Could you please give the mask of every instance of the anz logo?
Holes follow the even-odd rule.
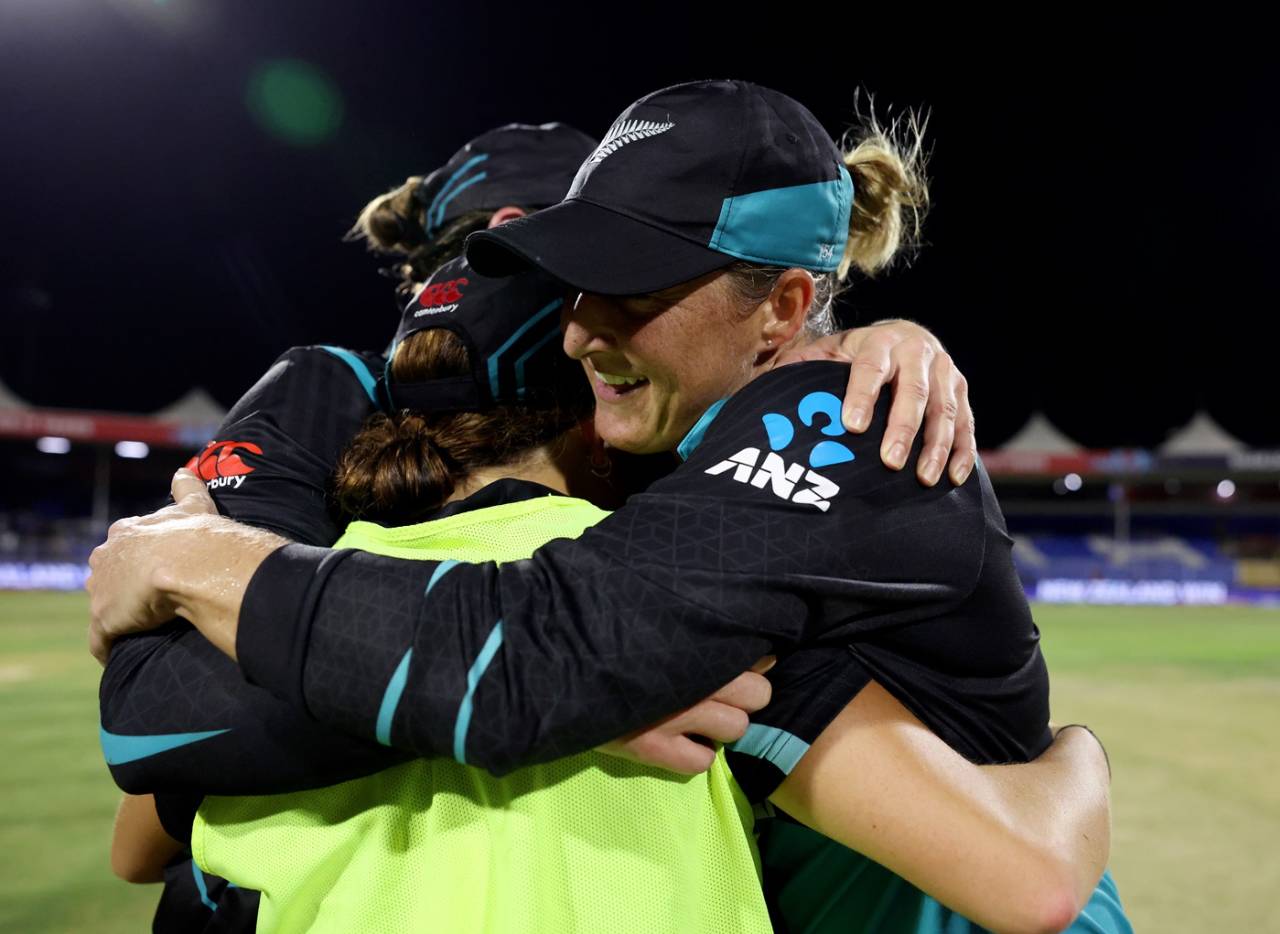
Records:
[[[807,463],[788,463],[778,452],[785,450],[795,438],[796,428],[791,419],[784,415],[770,412],[761,417],[770,449],[761,459],[762,449],[749,446],[704,471],[713,476],[732,472],[732,480],[761,489],[768,488],[775,496],[794,503],[813,506],[825,512],[840,489],[838,485],[816,471],[822,468],[854,461],[855,455],[844,443],[821,439],[808,450]],[[818,429],[830,439],[847,434],[840,417],[842,400],[829,392],[813,392],[802,398],[795,413],[804,426],[812,427],[823,417],[826,423]]]

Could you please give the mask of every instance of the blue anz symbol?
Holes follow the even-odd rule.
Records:
[[[812,392],[801,399],[795,414],[803,426],[818,429],[825,438],[816,442],[807,452],[807,464],[789,463],[778,453],[789,447],[796,438],[796,426],[791,418],[783,414],[771,412],[761,417],[769,449],[761,461],[762,449],[749,446],[705,471],[711,476],[732,472],[732,480],[761,489],[767,488],[776,496],[794,503],[813,506],[824,512],[830,508],[831,500],[839,491],[839,486],[815,470],[854,461],[856,456],[845,444],[830,439],[847,434],[840,417],[842,400],[829,392]]]

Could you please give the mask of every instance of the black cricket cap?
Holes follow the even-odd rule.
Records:
[[[418,331],[443,327],[458,336],[466,346],[472,371],[469,375],[412,382],[396,382],[389,363],[384,376],[384,392],[391,411],[406,408],[424,412],[479,411],[501,404],[528,404],[551,399],[566,404],[591,396],[580,364],[563,354],[559,313],[566,297],[563,285],[533,270],[507,278],[487,278],[479,275],[460,257],[441,266],[406,306],[388,358],[402,341]]]
[[[454,154],[447,163],[420,182],[415,197],[426,208],[425,229],[429,238],[456,218],[476,210],[494,211],[506,205],[515,205],[532,209],[558,203],[568,190],[581,163],[593,150],[596,141],[584,133],[563,123],[548,123],[540,125],[510,124],[487,132],[470,141]]]
[[[604,294],[638,294],[660,290],[697,277],[740,259],[765,265],[794,266],[821,273],[836,270],[844,252],[854,188],[839,149],[811,112],[785,94],[743,81],[699,81],[656,91],[628,107],[579,169],[565,200],[555,206],[467,238],[467,254],[475,269],[496,277],[534,266],[579,290]]]

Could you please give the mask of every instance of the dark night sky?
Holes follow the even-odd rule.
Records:
[[[4,218],[0,264],[0,379],[35,404],[152,412],[199,383],[227,405],[288,345],[317,342],[377,347],[395,327],[395,310],[377,261],[340,237],[367,198],[408,175],[433,169],[466,139],[503,122],[565,120],[598,135],[633,98],[669,83],[700,77],[743,77],[780,88],[808,104],[834,134],[845,128],[860,83],[885,104],[930,106],[935,206],[926,230],[929,243],[914,265],[852,290],[847,319],[910,316],[937,330],[971,378],[983,446],[999,444],[1040,406],[1071,435],[1091,446],[1154,445],[1202,404],[1231,430],[1255,445],[1280,446],[1274,381],[1280,214],[1278,73],[1261,28],[1097,19],[1063,24],[971,17],[933,21],[915,6],[880,24],[853,14],[830,21],[742,14],[740,29],[646,6],[603,4],[557,15],[549,5],[391,3],[249,3],[242,0],[6,0],[0,11],[0,188]],[[313,146],[288,143],[267,134],[245,103],[252,77],[267,61],[300,59],[326,74],[342,100],[342,120],[332,138]]]

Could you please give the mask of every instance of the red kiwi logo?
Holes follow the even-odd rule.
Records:
[[[239,477],[251,473],[255,468],[245,463],[235,451],[241,449],[255,455],[262,455],[263,451],[258,445],[248,442],[220,441],[211,441],[202,452],[194,457],[186,464],[186,468],[194,472],[204,481],[213,481],[219,478]]]
[[[422,289],[418,297],[418,303],[426,308],[434,308],[442,305],[459,302],[462,297],[462,287],[469,285],[469,281],[466,277],[428,285]]]

